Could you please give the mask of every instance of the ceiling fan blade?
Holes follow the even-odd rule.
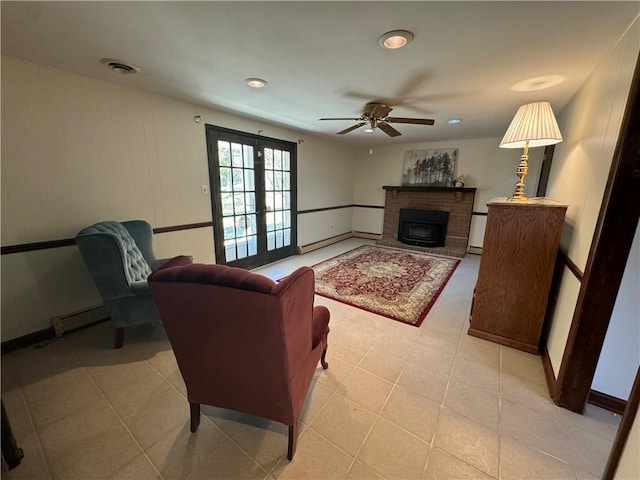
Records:
[[[388,117],[384,120],[391,123],[419,124],[424,125],[432,125],[436,122],[432,119],[407,118],[399,117]]]
[[[349,117],[351,118],[321,118],[318,120],[346,120],[355,121],[359,121],[362,119],[360,118],[355,118]]]
[[[388,124],[384,122],[379,122],[378,127],[388,135],[392,137],[400,136],[402,134],[394,128]]]
[[[414,113],[421,115],[431,115],[435,112],[434,111],[429,109],[412,104],[406,101],[402,101],[404,102],[399,102],[395,105],[398,106],[403,107],[406,109],[410,110]]]
[[[350,132],[366,124],[366,122],[361,122],[337,133],[338,134],[345,134]]]

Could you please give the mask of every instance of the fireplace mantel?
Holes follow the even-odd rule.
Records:
[[[476,188],[474,187],[446,187],[424,186],[383,186],[382,189],[392,191],[417,192],[474,192],[475,194]]]

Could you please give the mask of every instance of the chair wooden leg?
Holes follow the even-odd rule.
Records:
[[[326,361],[325,356],[326,358],[327,347],[325,346],[322,352],[321,359],[321,364],[324,370],[325,368],[325,371],[328,367],[328,363]]]
[[[295,453],[297,444],[298,428],[297,419],[292,426],[290,424],[289,429],[288,448],[287,459],[291,461]]]
[[[198,429],[200,421],[200,404],[196,403],[190,403],[190,430],[193,434]]]
[[[327,336],[325,336],[324,343],[324,347],[321,356],[321,363],[322,367],[326,370],[328,368],[328,364],[326,361],[326,355],[328,343],[328,336],[329,330],[327,327]]]
[[[118,349],[122,347],[123,346],[124,336],[124,328],[122,327],[116,327],[114,333],[114,349]]]

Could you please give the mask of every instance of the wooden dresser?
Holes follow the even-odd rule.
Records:
[[[488,214],[478,278],[474,293],[468,334],[532,353],[537,353],[558,248],[567,206],[546,198],[529,199],[528,203],[507,202],[505,198],[495,198],[488,203]]]

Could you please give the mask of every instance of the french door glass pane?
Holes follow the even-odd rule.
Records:
[[[255,213],[256,209],[255,202],[255,193],[251,192],[247,192],[245,195],[245,208],[247,213]]]
[[[220,177],[221,191],[226,192],[232,191],[231,172],[231,168],[221,167],[220,170]]]
[[[235,237],[234,230],[235,230],[234,221],[233,217],[225,217],[224,219],[223,217],[224,236],[225,240],[234,238]]]
[[[249,256],[256,255],[257,253],[257,236],[255,235],[251,235],[253,236],[248,237],[248,252]]]
[[[242,145],[241,145],[237,143],[232,143],[232,166],[235,167],[242,167],[243,165],[243,152]]]
[[[222,207],[222,211],[224,216],[231,215],[233,215],[234,208],[233,195],[230,193],[222,193],[221,195]]]
[[[254,171],[253,169],[245,169],[245,186],[246,190],[252,191],[255,190]]]
[[[231,161],[230,144],[227,142],[218,142],[218,162],[220,167],[227,167],[231,166]]]
[[[233,168],[232,170],[233,190],[236,191],[244,191],[243,170],[238,168]]]
[[[242,239],[237,241],[237,258],[239,259],[247,257],[248,253],[247,250],[247,243],[246,239]]]
[[[236,253],[235,240],[225,240],[224,244],[225,250],[225,257],[226,261],[232,261],[236,259]]]
[[[249,145],[244,145],[244,167],[248,169],[252,169],[254,168],[253,159],[253,149],[254,148]]]
[[[266,212],[270,212],[274,211],[275,207],[274,194],[270,191],[266,191],[265,194],[265,200]]]

